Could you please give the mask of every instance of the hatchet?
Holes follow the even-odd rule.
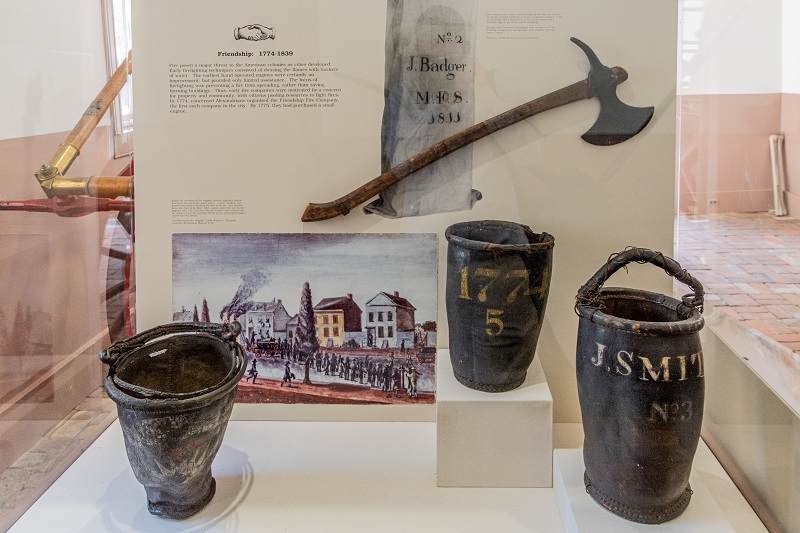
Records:
[[[618,144],[634,136],[644,129],[652,117],[654,110],[653,106],[642,108],[630,106],[620,101],[616,93],[616,86],[627,79],[628,72],[620,67],[609,68],[602,64],[589,46],[573,36],[570,40],[582,49],[589,59],[590,67],[588,78],[521,105],[457,133],[422,151],[339,199],[321,204],[309,203],[300,219],[305,222],[324,220],[347,214],[354,208],[415,172],[457,150],[506,127],[543,112],[585,99],[595,97],[599,100],[601,109],[596,122],[582,137],[586,142],[601,146]]]

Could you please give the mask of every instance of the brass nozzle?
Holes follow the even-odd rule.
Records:
[[[48,164],[42,166],[35,175],[41,186],[49,198],[66,194],[74,194],[72,193],[60,193],[56,182],[63,180],[63,176],[80,153],[80,149],[69,143],[62,143]]]
[[[80,150],[72,144],[68,143],[62,143],[50,161],[49,166],[57,169],[62,176],[66,174],[67,171],[79,154]]]
[[[90,191],[89,186],[91,177],[78,177],[72,178],[58,177],[50,181],[50,191],[52,195],[51,197],[60,197],[72,195],[90,195]]]

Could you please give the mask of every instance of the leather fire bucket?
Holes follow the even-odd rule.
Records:
[[[476,221],[455,224],[446,229],[445,235],[448,243],[446,294],[450,356],[456,379],[468,388],[489,392],[502,392],[517,388],[524,382],[528,368],[533,360],[544,316],[550,284],[554,238],[546,233],[534,233],[528,226],[504,221]]]
[[[593,499],[610,511],[631,521],[649,524],[662,523],[677,517],[685,510],[691,497],[689,477],[700,434],[704,401],[703,357],[699,335],[702,326],[703,287],[674,260],[651,250],[634,247],[614,256],[578,291],[575,308],[579,316],[576,365],[579,397],[585,436],[583,451],[586,489]],[[690,287],[693,292],[679,300],[661,294],[630,288],[601,288],[614,272],[632,262],[649,263],[661,267],[671,276]]]
[[[145,489],[149,513],[173,519],[186,518],[200,511],[214,496],[216,483],[211,474],[211,464],[221,444],[234,403],[238,383],[246,369],[246,356],[235,340],[242,328],[237,321],[231,324],[193,323],[177,323],[157,327],[116,343],[100,353],[100,359],[109,366],[104,382],[105,391],[116,403],[128,457],[135,476]]]

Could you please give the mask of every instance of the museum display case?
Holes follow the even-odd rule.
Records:
[[[0,445],[0,529],[79,531],[287,530],[638,531],[651,521],[668,531],[792,531],[800,529],[800,241],[797,138],[800,83],[792,64],[800,46],[788,23],[799,9],[788,0],[763,3],[615,0],[614,9],[572,1],[452,0],[263,3],[233,0],[222,10],[198,9],[196,0],[81,0],[68,7],[50,0],[14,6],[1,23],[0,58],[6,67],[0,129]],[[644,519],[617,505],[627,449],[617,440],[598,467],[597,444],[609,435],[637,443],[636,431],[653,438],[644,470],[657,463],[659,480],[675,478],[679,502]],[[238,358],[201,385],[175,382],[203,363],[205,356],[149,343],[132,368],[117,370],[116,358],[143,339],[171,328],[222,331]],[[173,433],[152,429],[165,403],[208,391],[230,377],[236,382],[235,403],[212,439],[182,411],[168,414]],[[604,263],[608,279],[619,259],[642,249],[658,250],[651,266],[636,258],[606,282],[603,294],[636,294],[673,309],[635,318],[644,305],[638,295],[630,313],[609,300],[579,310],[584,283]],[[587,336],[584,315],[592,320],[618,311],[646,341],[629,348]],[[624,376],[648,397],[622,401],[581,382],[581,360],[606,378]],[[686,287],[672,278],[693,282],[691,350],[652,336],[685,326]],[[500,231],[490,238],[468,230],[449,260],[451,229],[484,224]],[[192,474],[207,455],[197,478],[149,477],[155,470]],[[193,486],[178,497],[163,483]],[[143,461],[132,440],[156,454]],[[497,354],[518,363],[497,365]]]

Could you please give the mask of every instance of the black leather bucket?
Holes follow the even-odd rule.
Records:
[[[517,388],[524,382],[528,368],[533,360],[545,310],[550,284],[554,238],[546,233],[534,233],[529,227],[516,223],[500,221],[478,221],[454,224],[447,229],[445,235],[448,241],[446,296],[450,355],[456,380],[469,388],[489,392],[502,392]]]
[[[221,444],[233,406],[239,380],[246,370],[246,356],[235,340],[242,328],[237,321],[230,325],[206,323],[178,323],[157,327],[116,343],[100,353],[100,359],[109,366],[104,382],[105,391],[116,402],[128,457],[135,476],[145,488],[149,513],[173,519],[186,518],[200,511],[214,496],[216,483],[211,475],[211,464]]]
[[[614,256],[578,291],[576,307],[579,317],[576,364],[578,388],[585,438],[584,442],[585,482],[587,493],[606,509],[631,521],[649,524],[662,523],[679,516],[688,505],[691,497],[689,478],[701,428],[704,402],[703,356],[699,336],[702,324],[703,286],[671,259],[651,250],[634,248]],[[631,262],[652,263],[692,289],[693,293],[679,300],[648,291],[624,288],[600,288],[613,273]]]

